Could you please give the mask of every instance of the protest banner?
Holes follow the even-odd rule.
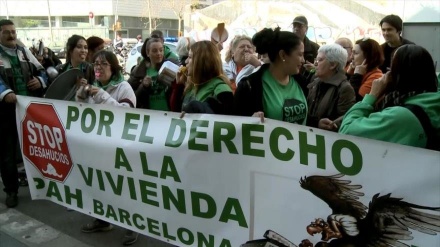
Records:
[[[180,246],[239,246],[247,241],[261,238],[267,230],[272,230],[298,246],[314,246],[340,246],[341,242],[349,246],[386,246],[380,243],[392,243],[396,246],[440,246],[440,156],[439,152],[365,139],[272,120],[260,123],[258,118],[213,115],[187,114],[181,119],[179,113],[143,110],[18,96],[17,111],[18,130],[32,198],[48,200],[145,235]]]

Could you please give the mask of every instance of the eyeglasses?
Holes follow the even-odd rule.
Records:
[[[98,66],[102,68],[102,67],[106,67],[110,65],[108,64],[110,63],[104,62],[100,63],[93,63],[94,68],[95,67],[99,67]]]
[[[4,30],[0,32],[4,35],[16,35],[17,33],[17,31],[15,30],[10,30],[12,31],[6,30]]]

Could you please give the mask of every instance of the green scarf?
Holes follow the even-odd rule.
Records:
[[[112,76],[109,83],[105,85],[101,85],[103,84],[97,80],[96,79],[93,85],[98,87],[101,88],[106,91],[108,87],[113,86],[115,86],[124,81],[124,77],[123,77],[122,73],[118,72],[118,73]]]

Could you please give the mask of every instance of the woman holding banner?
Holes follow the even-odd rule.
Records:
[[[81,102],[99,104],[106,104],[125,107],[135,107],[136,103],[136,97],[129,83],[124,80],[122,73],[122,69],[115,54],[108,51],[102,50],[95,54],[93,60],[94,61],[93,65],[96,79],[91,86],[84,82],[79,88],[76,95],[76,101]],[[82,232],[89,233],[101,231],[110,231],[113,226],[109,223],[99,219],[95,219],[94,221],[85,225],[81,229]]]
[[[183,96],[178,94],[173,95],[174,108],[177,109],[181,107],[182,111],[188,113],[199,113],[220,114],[227,115],[232,114],[233,108],[233,95],[230,83],[223,71],[222,63],[218,49],[215,44],[210,41],[200,41],[192,45],[186,63],[186,72],[178,72],[177,77],[177,83],[184,88]]]
[[[254,73],[242,79],[237,85],[234,110],[236,115],[245,116],[259,116],[263,122],[265,117],[282,121],[304,125],[307,118],[307,103],[306,99],[307,91],[305,80],[298,75],[304,62],[304,45],[298,36],[291,32],[281,31],[279,27],[274,30],[266,28],[254,35],[252,41],[256,49],[259,54],[268,54],[271,63],[262,65],[260,69]]]
[[[420,46],[410,44],[399,47],[395,52],[391,65],[391,70],[382,77],[373,81],[371,92],[364,97],[362,101],[357,103],[345,114],[339,133],[364,137],[411,146],[439,150],[440,140],[440,97],[433,59],[427,50]]]

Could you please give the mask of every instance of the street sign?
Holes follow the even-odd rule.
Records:
[[[30,103],[26,110],[26,114],[21,124],[22,132],[22,148],[24,156],[32,163],[44,177],[63,183],[65,181],[73,167],[73,165],[65,133],[65,129],[57,113],[52,104],[38,103]]]

